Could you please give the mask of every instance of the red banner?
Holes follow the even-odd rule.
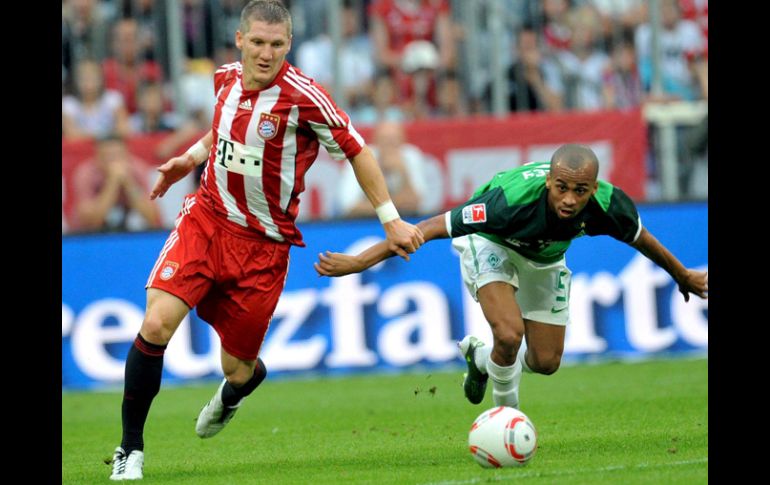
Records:
[[[481,117],[411,123],[407,128],[407,140],[443,163],[449,189],[445,202],[450,206],[463,201],[478,186],[498,171],[528,162],[549,160],[554,150],[564,143],[581,143],[591,145],[599,157],[602,177],[622,189],[632,198],[640,201],[645,195],[646,170],[644,161],[647,148],[646,126],[640,110],[581,113],[550,114],[542,113],[517,114],[504,118]],[[360,130],[365,139],[371,139],[371,128]],[[467,183],[470,178],[482,179],[469,188]],[[490,174],[486,167],[500,167]],[[461,185],[463,190],[452,190]]]
[[[439,212],[465,200],[473,190],[496,173],[527,162],[548,160],[555,149],[565,143],[583,143],[591,146],[600,159],[600,177],[618,186],[635,200],[644,200],[646,175],[645,158],[647,147],[646,125],[639,110],[581,113],[547,114],[543,113],[517,114],[505,118],[475,117],[447,120],[432,120],[406,124],[407,141],[422,150],[436,180],[431,181],[431,196],[436,202],[430,205],[431,212]],[[318,167],[312,167],[306,180],[306,193],[302,198],[304,205],[301,215],[303,219],[336,217],[333,201],[336,178]],[[76,165],[93,155],[93,144],[86,142],[62,142],[63,218],[69,214],[74,202],[69,183]],[[165,135],[133,137],[129,142],[131,152],[151,163],[160,164],[166,160],[156,157],[156,147]],[[317,164],[331,168],[336,165],[322,149]],[[356,127],[366,140],[372,140],[373,127]],[[319,170],[318,177],[312,173]]]

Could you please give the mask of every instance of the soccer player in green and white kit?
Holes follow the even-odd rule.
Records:
[[[550,375],[558,370],[563,352],[568,310],[571,271],[566,267],[565,253],[573,239],[585,235],[607,235],[632,246],[665,270],[673,277],[687,302],[691,293],[705,299],[708,292],[707,273],[685,268],[642,224],[634,204],[624,192],[608,183],[598,180],[598,158],[588,146],[569,144],[558,148],[549,162],[529,164],[499,173],[477,190],[467,202],[448,211],[418,223],[426,241],[451,237],[461,256],[461,272],[467,288],[480,305],[493,333],[492,349],[473,336],[467,336],[458,344],[468,366],[463,391],[470,402],[477,404],[483,400],[488,378],[492,378],[494,404],[519,408],[518,389],[522,371]],[[384,240],[355,256],[326,251],[313,266],[320,275],[339,276],[362,271],[393,255]]]

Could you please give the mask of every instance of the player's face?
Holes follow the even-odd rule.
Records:
[[[260,89],[272,82],[282,66],[291,46],[291,39],[286,22],[271,24],[258,20],[251,20],[248,32],[236,31],[236,46],[241,52],[241,59],[243,66],[243,75],[245,87],[249,89]]]
[[[596,191],[598,187],[595,170],[588,166],[576,170],[558,164],[546,177],[546,187],[548,191],[548,206],[561,219],[570,219],[574,217],[584,209],[590,198]]]

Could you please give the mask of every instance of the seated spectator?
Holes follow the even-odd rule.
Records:
[[[79,61],[86,59],[94,59],[100,62],[107,56],[108,28],[111,17],[108,4],[95,0],[63,0],[62,5],[62,64],[67,71],[74,71]]]
[[[652,26],[648,23],[640,25],[636,31],[634,39],[638,58],[640,74],[647,101],[652,102],[693,101],[700,99],[707,95],[707,63],[703,63],[707,56],[704,33],[696,22],[682,18],[680,3],[676,0],[660,0],[660,19],[662,28],[659,35],[661,92],[653,92],[652,79],[653,52],[652,47]],[[676,159],[678,163],[678,184],[681,197],[689,197],[691,181],[693,175],[694,161],[688,142],[692,137],[691,133],[698,129],[684,125],[676,125]],[[659,157],[661,139],[658,130],[650,130],[649,173],[652,180],[657,179],[662,161]]]
[[[562,68],[562,74],[565,85],[565,104],[570,109],[586,111],[604,109],[603,89],[603,76],[610,63],[609,57],[599,46],[597,40],[601,39],[601,20],[595,8],[589,5],[584,5],[571,11],[568,16],[572,34],[569,49],[561,51],[555,56]]]
[[[454,118],[465,117],[468,113],[468,108],[462,86],[454,71],[448,71],[439,78],[438,86],[437,99],[438,106],[435,114],[437,117]]]
[[[681,18],[681,12],[677,0],[661,0],[660,5],[662,27],[659,38],[661,57],[660,67],[662,82],[662,93],[655,98],[660,101],[679,100],[691,101],[701,98],[701,87],[691,72],[691,61],[702,58],[705,50],[701,29],[695,22]],[[645,91],[649,93],[652,87],[652,28],[648,22],[639,26],[635,34],[635,44],[638,57],[640,73]]]
[[[610,67],[605,72],[603,78],[605,107],[612,109],[623,109],[639,107],[644,101],[644,94],[636,62],[636,53],[632,39],[625,38],[615,43],[612,50]]]
[[[138,91],[138,110],[130,116],[130,123],[133,134],[143,134],[150,133],[167,132],[175,130],[179,124],[177,116],[173,113],[165,109],[166,104],[162,85],[158,83],[146,83],[139,86]]]
[[[142,58],[143,49],[139,37],[138,25],[135,19],[125,18],[118,21],[113,28],[112,47],[112,57],[105,60],[103,66],[105,85],[108,89],[116,90],[122,94],[129,114],[134,114],[138,110],[137,93],[138,86],[143,83],[162,81],[162,71],[160,65],[154,61]]]
[[[381,72],[375,79],[373,90],[371,97],[372,101],[371,104],[367,103],[349,110],[349,115],[353,123],[365,125],[374,125],[383,121],[389,121],[400,122],[405,120],[406,116],[402,109],[397,105],[395,84],[392,79],[386,72]]]
[[[405,142],[405,134],[402,124],[394,122],[384,122],[377,125],[374,135],[374,144],[370,146],[380,164],[392,200],[403,216],[422,214],[421,207],[425,192],[428,185],[425,176],[423,155],[419,148]],[[337,192],[338,196],[337,205],[339,213],[342,217],[352,218],[375,217],[375,211],[358,185],[351,164],[345,163],[343,173]]]
[[[402,62],[401,58],[407,44],[416,40],[426,40],[437,43],[440,55],[440,64],[442,68],[454,68],[456,51],[451,30],[450,6],[447,0],[373,0],[368,9],[372,39],[379,64],[385,67],[397,69]]]
[[[405,71],[404,67],[415,64],[404,58],[408,45],[418,42],[413,48],[415,58],[426,58],[424,41],[430,43],[437,52],[436,61],[431,61],[433,73],[430,90],[435,91],[435,74],[454,69],[456,64],[456,48],[449,2],[445,0],[374,0],[369,6],[370,31],[378,68],[387,70],[396,83],[398,104],[406,103],[409,109],[415,102],[413,95],[425,89],[422,80],[418,80],[417,86],[413,84],[413,73],[421,71]],[[431,99],[431,110],[436,107],[434,92]],[[417,113],[422,114],[418,104],[423,101],[418,96],[416,102],[418,106]]]
[[[76,96],[69,95],[62,97],[62,136],[68,140],[73,140],[102,137],[110,133],[116,133],[122,136],[128,135],[130,129],[127,114],[121,94],[115,91],[103,89],[103,83],[101,69],[95,61],[84,60],[77,65],[75,73]]]
[[[548,54],[556,54],[560,52],[565,51],[569,48],[572,34],[572,29],[567,18],[570,11],[570,0],[543,0],[542,4],[543,18],[543,34],[545,42],[545,49]]]
[[[356,107],[367,101],[367,97],[371,90],[375,71],[375,67],[372,60],[373,54],[370,38],[360,31],[361,20],[357,11],[349,0],[343,6],[341,19],[342,37],[339,53],[336,54],[340,64],[341,84],[344,91],[344,99],[349,107]],[[300,44],[297,53],[297,66],[307,75],[322,85],[331,92],[335,75],[332,71],[333,45],[331,38],[325,31],[316,36]]]
[[[179,118],[173,113],[165,110],[166,103],[163,93],[163,87],[158,83],[140,85],[139,92],[139,110],[130,119],[131,128],[133,134],[168,133],[168,136],[159,142],[155,153],[159,160],[166,160],[178,152],[183,144],[188,142],[203,129],[192,119],[180,122]]]
[[[148,178],[153,170],[151,166],[129,152],[124,141],[117,136],[107,136],[97,142],[95,157],[80,164],[74,173],[73,187],[75,202],[74,221],[70,221],[72,231],[134,231],[160,227],[160,216],[157,206],[149,197]]]
[[[408,117],[413,120],[431,117],[438,107],[437,90],[437,69],[439,65],[439,54],[433,43],[424,40],[410,42],[406,47],[402,59],[401,71],[408,76],[408,81],[404,85],[402,105]]]
[[[517,35],[517,59],[507,72],[508,100],[509,110],[513,112],[522,111],[560,111],[563,107],[563,93],[564,89],[559,68],[552,60],[544,56],[541,49],[537,32],[529,27],[523,27]],[[491,100],[491,90],[488,89],[486,94],[487,102]]]

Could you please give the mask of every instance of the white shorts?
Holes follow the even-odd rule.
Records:
[[[517,289],[516,298],[521,309],[523,318],[539,322],[557,325],[566,325],[569,317],[569,298],[571,282],[571,272],[566,266],[565,258],[553,263],[543,264],[535,262],[508,248],[477,235],[472,234],[453,239],[452,245],[460,254],[461,273],[466,287],[477,302],[477,291],[485,285],[497,281],[508,283]]]

